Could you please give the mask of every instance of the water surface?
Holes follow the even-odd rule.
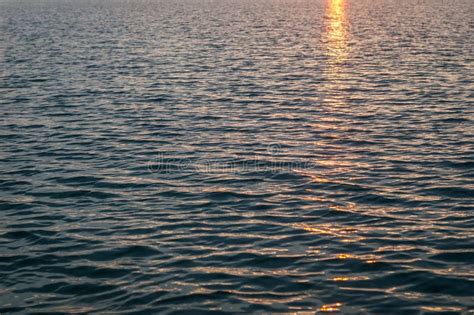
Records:
[[[429,314],[473,312],[474,283],[474,125],[474,2],[470,0],[253,0],[134,0],[0,0],[0,161],[0,313],[180,313],[320,312]]]

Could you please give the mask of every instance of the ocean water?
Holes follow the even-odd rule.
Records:
[[[474,305],[474,0],[0,0],[0,313],[88,314],[233,313],[472,314]]]

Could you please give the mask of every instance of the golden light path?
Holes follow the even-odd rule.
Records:
[[[333,63],[342,63],[347,57],[348,52],[346,12],[345,13],[346,0],[327,0],[326,11],[326,16],[327,20],[326,27],[326,31],[327,51],[330,59],[329,61]]]
[[[325,62],[324,74],[326,79],[325,86],[325,100],[333,110],[345,108],[347,104],[344,100],[344,95],[340,92],[345,89],[345,84],[347,77],[347,71],[345,63],[349,56],[349,47],[348,40],[349,34],[348,23],[346,15],[348,0],[326,0],[324,27],[322,37],[325,48],[326,61]],[[340,128],[344,126],[343,124],[336,124],[335,127]]]

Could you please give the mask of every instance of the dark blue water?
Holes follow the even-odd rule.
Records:
[[[473,0],[215,0],[0,0],[0,219],[0,313],[150,314],[155,313],[296,313],[337,312],[357,314],[401,313],[406,314],[473,313],[474,309],[474,4]]]

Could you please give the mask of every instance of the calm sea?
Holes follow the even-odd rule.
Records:
[[[0,313],[87,314],[313,313],[336,312],[356,314],[472,314],[474,309],[474,0],[0,0]]]

